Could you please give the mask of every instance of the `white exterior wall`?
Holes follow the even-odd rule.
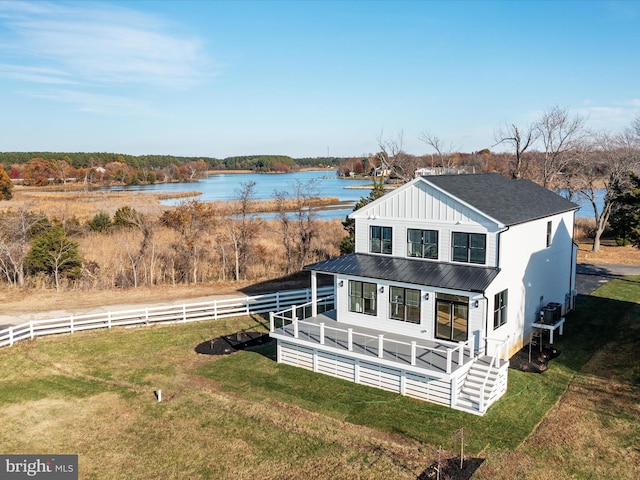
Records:
[[[574,218],[573,211],[563,214],[511,227],[501,235],[500,273],[486,292],[488,303],[488,337],[504,339],[510,335],[510,353],[514,353],[527,342],[532,323],[536,320],[540,308],[552,301],[563,305],[563,315],[565,311],[565,301],[572,289],[573,245],[572,235]],[[494,295],[504,290],[508,290],[508,304],[507,323],[493,331]],[[546,246],[547,221],[552,221],[551,246]]]

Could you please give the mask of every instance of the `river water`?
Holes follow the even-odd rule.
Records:
[[[372,180],[364,180],[346,179],[338,177],[333,170],[320,170],[278,174],[238,173],[221,173],[212,174],[195,183],[182,183],[160,184],[119,187],[119,190],[133,190],[176,193],[181,192],[197,191],[202,193],[197,197],[193,197],[203,202],[232,200],[238,198],[242,185],[255,181],[254,198],[258,200],[270,199],[274,197],[275,192],[285,192],[291,195],[297,182],[305,185],[312,181],[318,196],[322,198],[327,197],[335,197],[345,204],[340,208],[325,209],[318,211],[318,217],[324,219],[343,218],[352,211],[355,204],[360,198],[369,194],[369,188],[372,184]],[[163,201],[166,205],[174,205],[185,199]],[[267,217],[272,215],[260,215]]]
[[[372,185],[371,180],[364,180],[346,179],[338,177],[333,170],[316,170],[281,174],[235,173],[220,173],[212,174],[195,183],[179,183],[116,187],[120,190],[139,190],[161,192],[182,192],[197,191],[202,193],[197,198],[201,201],[219,201],[232,200],[238,197],[238,193],[244,183],[255,182],[254,198],[260,200],[273,198],[276,191],[292,193],[296,182],[306,183],[312,181],[319,197],[337,197],[345,205],[341,208],[326,209],[318,211],[318,218],[329,219],[337,218],[342,219],[353,211],[353,207],[360,198],[369,194],[368,188]],[[582,206],[575,216],[579,217],[593,218],[593,210],[589,202],[577,196],[572,200]],[[597,199],[598,207],[602,209],[604,190]],[[174,205],[185,199],[163,201],[166,205]],[[561,193],[566,197],[566,191]],[[268,218],[273,215],[263,215]]]

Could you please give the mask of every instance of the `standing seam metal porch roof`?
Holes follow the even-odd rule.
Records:
[[[304,270],[335,274],[343,274],[375,279],[472,292],[483,293],[499,273],[500,269],[487,267],[461,265],[423,260],[356,253],[319,262],[305,266]]]

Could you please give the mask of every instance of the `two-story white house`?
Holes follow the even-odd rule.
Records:
[[[554,308],[555,317],[543,315],[551,334],[564,323],[564,314],[574,306],[576,246],[573,241],[574,214],[579,206],[528,180],[508,180],[496,173],[418,177],[349,215],[355,222],[355,253],[305,266],[311,272],[312,302],[271,315],[271,336],[277,340],[277,361],[482,415],[506,390],[508,358],[527,342],[534,323],[540,323],[541,312]],[[318,297],[318,274],[333,275],[333,296]]]

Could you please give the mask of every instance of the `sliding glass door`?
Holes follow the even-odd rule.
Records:
[[[468,298],[466,297],[438,293],[436,299],[436,338],[451,341],[467,341],[468,337]]]

